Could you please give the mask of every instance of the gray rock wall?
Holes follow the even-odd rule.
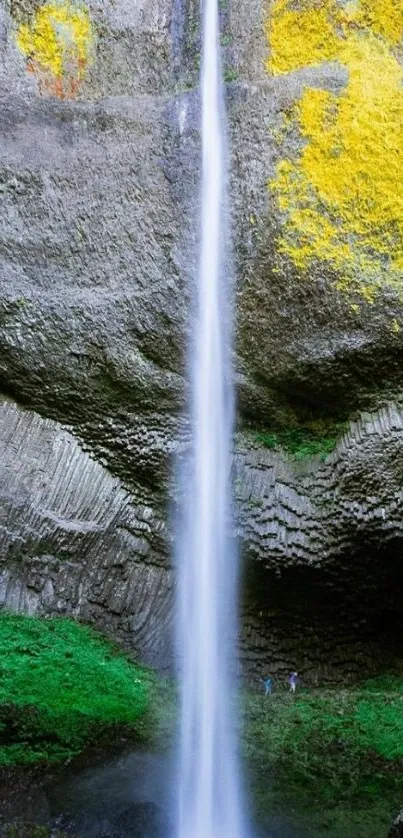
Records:
[[[124,645],[139,658],[152,665],[169,668],[171,661],[172,582],[170,571],[162,561],[165,523],[145,502],[137,502],[105,468],[84,452],[72,434],[57,423],[3,400],[0,407],[0,605],[14,611],[40,615],[68,615],[91,622]]]
[[[255,442],[240,440],[235,463],[235,483],[238,495],[239,533],[245,559],[245,608],[243,652],[249,670],[261,674],[270,671],[282,677],[290,670],[300,669],[308,681],[354,679],[395,664],[403,652],[400,629],[402,614],[401,587],[403,582],[402,549],[403,455],[403,410],[401,404],[390,404],[373,414],[364,414],[350,426],[332,454],[324,462],[320,456],[299,462],[277,452],[263,450]]]
[[[91,25],[85,65],[65,67],[62,78],[40,64],[40,44],[33,39],[35,15],[44,6],[35,0],[0,2],[0,392],[29,411],[4,400],[0,410],[2,527],[2,598],[7,607],[50,613],[70,613],[95,622],[152,664],[169,665],[172,595],[168,556],[172,553],[167,508],[178,501],[171,482],[173,459],[188,441],[186,347],[191,330],[192,294],[197,250],[200,140],[198,82],[200,39],[199,9],[194,0],[91,2],[86,9]],[[231,150],[230,201],[237,294],[237,346],[235,359],[241,429],[285,428],[320,418],[355,419],[329,461],[302,465],[258,447],[252,433],[241,435],[234,467],[240,508],[239,537],[245,557],[244,660],[252,673],[304,665],[308,677],[338,677],[344,662],[351,677],[401,653],[392,641],[401,609],[393,592],[400,583],[400,556],[402,330],[391,328],[400,319],[401,303],[395,291],[383,286],[373,303],[339,294],[332,270],[319,268],[304,276],[277,254],[277,239],[283,220],[267,185],[281,156],[296,157],[302,140],[283,124],[307,86],[340,95],[349,79],[345,67],[327,64],[272,78],[267,73],[266,8],[260,1],[231,0],[221,11]],[[30,48],[21,49],[23,26],[32,27]],[[377,631],[376,612],[386,615],[387,633]],[[373,594],[379,584],[383,608]]]
[[[252,438],[239,437],[233,468],[238,507],[237,537],[243,560],[243,620],[242,655],[246,671],[254,678],[268,670],[280,678],[296,666],[308,681],[356,678],[396,661],[402,653],[398,626],[402,618],[400,545],[402,539],[403,407],[389,406],[354,423],[325,463],[318,457],[301,463],[279,452],[262,449]],[[172,667],[173,615],[174,592],[170,564],[170,535],[166,525],[166,512],[129,492],[83,449],[68,429],[4,400],[0,405],[0,602],[4,607],[33,614],[68,614],[94,623],[144,661],[163,669]]]

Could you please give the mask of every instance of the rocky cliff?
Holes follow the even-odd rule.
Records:
[[[199,89],[200,13],[194,0],[59,2],[2,1],[0,23],[0,169],[2,278],[0,289],[1,598],[8,607],[33,611],[74,613],[107,629],[144,659],[156,665],[169,666],[172,601],[169,507],[177,502],[171,480],[173,457],[187,445],[185,348],[191,325],[191,303],[198,230]],[[349,2],[338,0],[229,1],[221,4],[222,40],[232,155],[231,203],[237,298],[236,362],[240,432],[233,467],[240,512],[238,534],[245,559],[244,659],[251,671],[304,669],[307,679],[356,676],[402,656],[398,641],[403,448],[402,365],[403,210],[402,201],[402,10],[393,0]],[[293,436],[314,441],[303,460],[286,442]]]

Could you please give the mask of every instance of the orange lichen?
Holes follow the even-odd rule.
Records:
[[[35,74],[38,79],[41,89],[63,98],[69,98],[75,95],[84,76],[86,68],[92,57],[94,37],[88,10],[83,7],[64,2],[46,4],[38,9],[30,25],[22,24],[17,34],[17,44],[27,59],[27,69]]]

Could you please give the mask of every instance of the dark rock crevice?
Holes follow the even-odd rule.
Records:
[[[245,588],[243,649],[247,667],[256,679],[270,671],[281,686],[286,684],[286,678],[290,671],[298,670],[305,685],[320,684],[324,682],[348,684],[396,668],[403,661],[403,645],[400,628],[403,617],[403,608],[400,593],[403,582],[403,571],[401,559],[403,544],[402,539],[378,550],[371,543],[351,551],[345,556],[336,557],[332,570],[304,567],[286,569],[280,574],[274,571],[268,572],[254,563],[249,565],[245,571]]]

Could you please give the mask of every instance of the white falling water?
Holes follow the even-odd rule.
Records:
[[[240,810],[237,760],[233,734],[232,709],[234,694],[230,672],[235,657],[237,560],[226,536],[230,511],[228,487],[230,445],[232,430],[232,393],[230,388],[227,339],[230,330],[226,324],[227,291],[223,290],[226,229],[224,218],[225,164],[225,136],[219,44],[218,0],[204,0],[204,28],[202,66],[202,211],[201,248],[198,281],[197,317],[192,377],[193,458],[186,485],[186,517],[179,558],[179,630],[182,688],[178,838],[240,838],[243,834]]]

